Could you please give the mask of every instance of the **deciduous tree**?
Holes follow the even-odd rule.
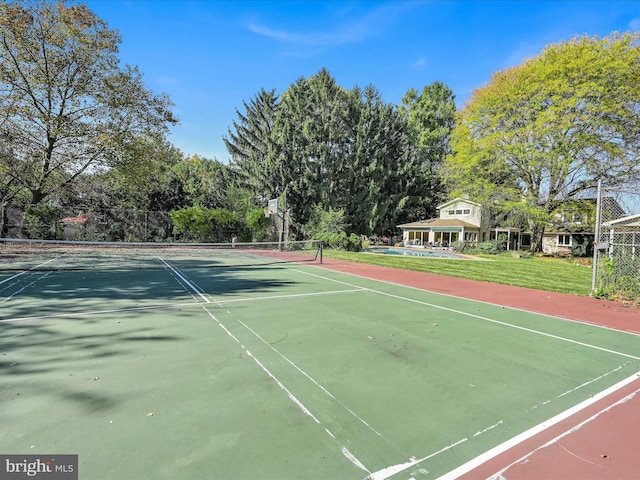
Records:
[[[640,149],[640,33],[619,34],[615,33],[603,38],[583,36],[547,47],[539,54],[520,65],[494,74],[488,84],[474,91],[458,118],[458,124],[452,138],[453,155],[448,158],[446,179],[453,194],[467,193],[483,202],[499,201],[501,205],[524,213],[535,236],[533,243],[539,250],[546,219],[565,200],[581,196],[601,179],[612,185],[640,176],[639,153]]]
[[[0,121],[0,142],[10,146],[11,156],[3,163],[3,173],[31,192],[31,202],[37,204],[49,195],[70,184],[83,173],[97,170],[123,160],[121,153],[124,145],[150,132],[163,133],[175,120],[170,110],[171,103],[166,96],[154,94],[145,87],[141,74],[135,66],[120,66],[117,54],[120,36],[85,6],[37,0],[18,0],[0,4],[0,107],[3,117]]]

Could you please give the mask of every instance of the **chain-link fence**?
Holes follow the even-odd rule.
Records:
[[[594,255],[593,294],[598,297],[615,299],[640,304],[640,184],[612,187],[601,185],[598,191],[598,203],[595,250]]]
[[[172,238],[172,223],[168,212],[118,209],[103,209],[74,207],[31,206],[24,208],[9,207],[3,210],[2,219],[2,236],[12,238],[30,238],[58,240],[152,242],[155,241],[165,241]]]

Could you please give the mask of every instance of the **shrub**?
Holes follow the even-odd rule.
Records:
[[[319,233],[314,236],[314,239],[323,241],[323,247],[342,250],[353,251],[360,251],[362,248],[362,241],[360,237],[353,233],[351,235],[347,236],[346,232],[342,231],[340,233],[328,232]]]
[[[321,205],[315,205],[309,220],[304,228],[305,234],[308,238],[316,238],[316,235],[320,234],[333,233],[339,234],[345,230],[347,226],[344,220],[345,213],[344,209],[333,210],[330,206],[327,210]]]
[[[598,298],[602,298],[615,299],[636,304],[640,303],[640,258],[616,257],[607,259],[604,263],[600,276],[600,285],[598,291],[593,294]]]
[[[229,241],[241,227],[239,216],[237,213],[224,209],[206,209],[197,205],[170,212],[170,216],[173,223],[173,233],[184,237],[185,239],[200,242],[206,242],[219,241],[217,242]]]
[[[504,252],[506,249],[506,243],[503,239],[493,240],[484,242],[480,242],[477,247],[477,252],[485,254],[498,254]]]
[[[62,237],[62,229],[60,223],[60,210],[54,207],[42,205],[31,205],[25,210],[23,218],[23,225],[24,231],[29,238],[36,239],[42,239],[47,240],[58,239]]]
[[[198,206],[193,206],[170,212],[170,216],[173,223],[173,233],[184,237],[189,240],[204,242],[210,240],[213,234],[213,225],[211,211]]]
[[[250,241],[259,242],[267,240],[269,236],[268,227],[269,223],[269,219],[265,217],[263,209],[258,207],[247,211],[245,215],[245,221],[247,232],[247,236]],[[241,240],[245,241],[244,235],[241,235]]]

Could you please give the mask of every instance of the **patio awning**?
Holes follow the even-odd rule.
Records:
[[[432,227],[431,230],[435,232],[460,232],[462,229],[462,227]]]
[[[480,227],[476,225],[463,221],[455,219],[431,219],[399,225],[397,226],[404,231],[437,231],[444,232],[448,231],[451,232],[460,231],[463,229],[473,229],[478,230]]]

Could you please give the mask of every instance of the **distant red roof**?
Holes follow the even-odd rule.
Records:
[[[82,214],[77,215],[79,216],[73,217],[66,217],[61,220],[63,224],[73,224],[75,223],[82,224],[86,223],[89,219],[84,215]]]

